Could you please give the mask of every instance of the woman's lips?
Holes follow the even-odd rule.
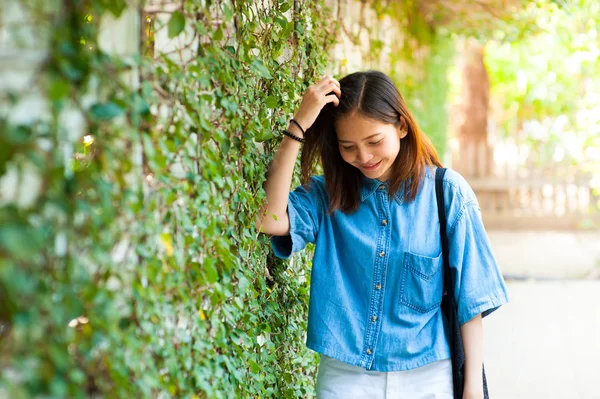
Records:
[[[375,164],[374,164],[371,166],[361,165],[362,168],[368,170],[373,170],[377,168],[381,162],[381,159],[380,161]]]

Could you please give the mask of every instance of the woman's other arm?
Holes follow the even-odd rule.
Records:
[[[461,326],[461,332],[465,354],[465,379],[463,399],[483,399],[483,378],[482,374],[483,358],[483,337],[482,316],[479,314]]]

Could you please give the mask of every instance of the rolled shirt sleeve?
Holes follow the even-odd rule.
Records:
[[[454,270],[455,286],[454,294],[457,304],[458,321],[461,326],[479,314],[485,317],[490,314],[508,301],[508,294],[502,274],[494,256],[482,221],[480,208],[475,200],[462,206],[461,212],[449,233],[450,259],[450,265]]]
[[[289,194],[287,211],[290,224],[290,228],[289,235],[283,236],[273,236],[270,241],[275,255],[280,258],[285,259],[289,258],[292,254],[305,248],[308,243],[314,243],[318,234],[320,222],[323,215],[323,182],[321,177],[312,177],[309,182],[309,186],[307,190],[302,184]]]

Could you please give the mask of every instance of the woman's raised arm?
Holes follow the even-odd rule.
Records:
[[[267,179],[263,186],[267,196],[266,202],[261,208],[256,220],[256,226],[259,231],[271,235],[284,236],[289,234],[290,225],[287,210],[288,200],[295,163],[297,158],[301,143],[285,135],[267,173]],[[339,82],[330,76],[326,76],[317,83],[307,89],[297,113],[295,119],[305,131],[313,124],[323,107],[328,103],[333,102],[336,107],[339,103],[339,98],[341,94]],[[291,122],[287,130],[297,136],[304,139],[303,134],[299,127]],[[336,94],[327,94],[332,92]]]

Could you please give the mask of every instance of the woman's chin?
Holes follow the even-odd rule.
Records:
[[[375,179],[383,181],[382,178],[385,176],[386,172],[379,168],[373,171],[361,169],[361,171],[365,177],[367,177],[371,179]]]

